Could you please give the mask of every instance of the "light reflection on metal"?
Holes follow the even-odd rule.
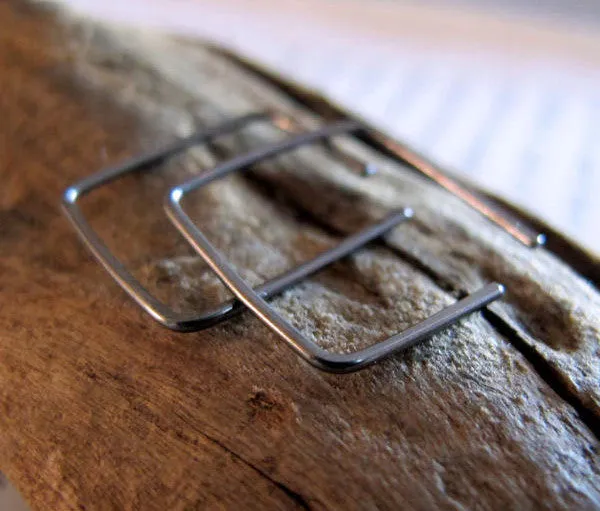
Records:
[[[546,240],[545,235],[536,231],[531,227],[513,218],[505,211],[500,211],[486,200],[477,196],[476,192],[472,191],[449,176],[423,156],[405,145],[390,138],[378,132],[370,132],[371,136],[396,156],[415,169],[427,176],[448,191],[465,202],[526,246],[533,248],[543,245]]]
[[[377,172],[377,167],[372,163],[363,161],[345,152],[337,146],[330,140],[326,140],[321,143],[334,157],[340,159],[349,168],[354,172],[359,175],[366,177],[373,175]],[[301,122],[289,115],[278,112],[269,112],[273,125],[281,130],[291,134],[300,134],[309,130]]]

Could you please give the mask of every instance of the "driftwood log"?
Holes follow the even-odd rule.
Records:
[[[600,317],[600,295],[589,276],[598,271],[597,262],[563,240],[561,253],[525,248],[454,197],[364,142],[348,138],[339,142],[345,149],[379,165],[380,173],[365,179],[321,146],[313,146],[210,186],[189,199],[194,218],[252,284],[260,282],[320,252],[396,206],[411,206],[417,216],[379,241],[271,301],[273,305],[325,348],[344,351],[364,346],[420,320],[492,279],[506,284],[507,298],[406,352],[360,373],[339,376],[322,373],[304,363],[249,312],[215,328],[192,334],[175,334],[156,325],[126,296],[85,250],[60,210],[60,194],[69,184],[107,165],[235,115],[267,108],[282,108],[316,125],[330,114],[211,47],[158,35],[80,22],[61,13],[12,0],[0,2],[0,467],[34,509],[260,509],[283,508],[348,509],[600,509]],[[95,193],[83,201],[87,216],[106,242],[156,294],[183,311],[207,307],[230,295],[180,237],[162,212],[165,190],[228,155],[283,136],[265,124],[207,147],[200,147],[155,171],[128,177]]]

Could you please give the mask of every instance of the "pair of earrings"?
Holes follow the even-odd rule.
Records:
[[[108,168],[80,181],[67,189],[63,197],[64,210],[80,236],[92,253],[117,282],[147,313],[164,326],[173,330],[186,332],[199,330],[219,323],[248,308],[296,352],[307,361],[320,369],[332,372],[349,372],[356,371],[415,344],[502,296],[505,290],[501,284],[491,283],[431,316],[420,323],[362,350],[347,354],[332,353],[321,348],[295,328],[271,307],[266,300],[332,263],[350,254],[412,216],[411,210],[404,209],[393,212],[378,223],[350,236],[335,247],[267,282],[256,288],[248,285],[192,221],[182,206],[182,199],[189,193],[237,171],[242,171],[266,159],[311,143],[327,142],[331,137],[358,133],[367,129],[356,120],[342,120],[316,130],[298,133],[298,123],[290,117],[275,113],[259,112],[236,118],[196,133],[165,148],[130,160],[119,166]],[[165,207],[168,218],[237,298],[212,310],[196,314],[183,314],[172,310],[153,296],[109,250],[87,221],[78,205],[78,199],[95,189],[129,173],[149,170],[169,158],[195,145],[209,142],[219,136],[233,133],[255,122],[268,122],[295,135],[280,142],[258,148],[229,160],[173,189],[168,193]],[[505,217],[494,212],[491,217],[486,205],[477,197],[407,148],[376,133],[381,143],[403,160],[457,195],[524,243],[534,246],[541,241],[541,235],[531,234],[508,222]],[[339,152],[350,163],[351,158]]]

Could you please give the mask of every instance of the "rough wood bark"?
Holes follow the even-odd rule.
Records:
[[[356,349],[417,321],[485,281],[498,280],[508,285],[508,298],[484,314],[476,314],[407,353],[356,375],[326,375],[308,367],[249,313],[206,332],[174,335],[149,321],[89,256],[58,209],[60,193],[67,185],[105,165],[231,115],[277,105],[316,123],[317,115],[220,53],[186,42],[81,23],[14,1],[0,2],[0,83],[2,192],[0,196],[0,467],[24,494],[34,509],[374,508],[393,509],[600,509],[598,291],[547,250],[526,250],[434,185],[356,141],[343,140],[348,149],[380,163],[380,175],[361,179],[317,146],[212,186],[191,200],[194,217],[251,282],[259,282],[315,254],[392,207],[409,204],[418,213],[415,221],[395,229],[387,238],[278,297],[273,303],[321,345],[338,350]],[[180,308],[203,307],[229,295],[180,238],[162,214],[161,202],[167,186],[214,163],[225,153],[282,136],[265,125],[211,147],[197,149],[162,170],[121,180],[85,200],[86,212],[106,241],[154,291]]]

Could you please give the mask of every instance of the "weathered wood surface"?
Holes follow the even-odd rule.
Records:
[[[193,216],[251,282],[258,282],[312,256],[392,207],[413,206],[416,219],[394,230],[386,239],[287,292],[272,302],[321,345],[336,350],[356,349],[420,320],[463,293],[493,279],[507,284],[508,297],[484,314],[476,314],[412,350],[358,374],[339,376],[320,373],[303,362],[248,313],[208,331],[177,335],[155,325],[124,295],[80,244],[58,207],[65,186],[103,166],[229,116],[277,105],[316,121],[308,111],[220,54],[192,44],[159,36],[81,24],[15,1],[0,1],[0,160],[2,180],[0,199],[0,469],[15,483],[34,509],[202,509],[206,508],[453,509],[600,509],[599,423],[600,419],[599,293],[548,251],[525,249],[434,185],[356,142],[345,140],[348,149],[380,162],[380,175],[364,180],[317,146],[216,184],[189,199]],[[181,308],[203,307],[229,295],[174,231],[160,209],[166,188],[215,163],[230,146],[238,150],[282,135],[262,125],[215,148],[200,148],[162,170],[125,179],[85,199],[86,213],[106,241],[155,292]]]

